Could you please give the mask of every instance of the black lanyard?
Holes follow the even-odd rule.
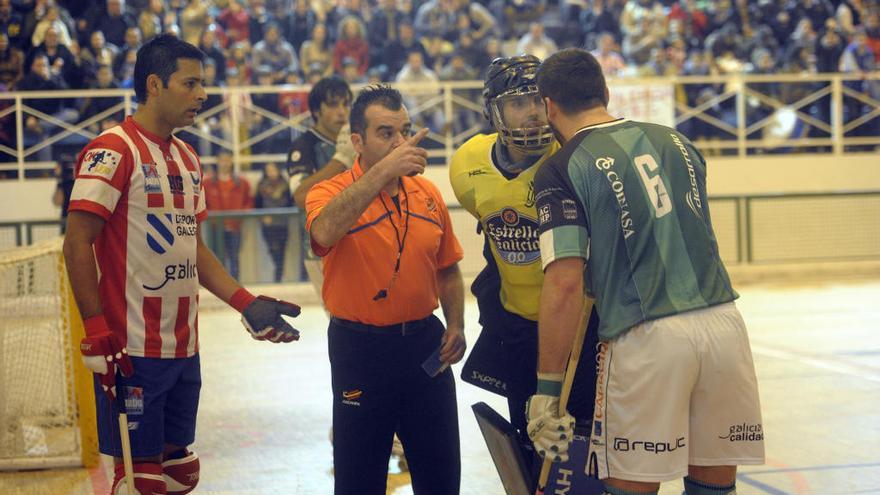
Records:
[[[408,200],[408,196],[401,180],[398,181],[398,190],[403,192],[404,201],[406,208],[404,211],[402,203],[398,200],[397,204],[399,212],[404,215],[404,227],[402,236],[397,226],[392,218],[392,213],[384,201],[380,192],[380,200],[387,214],[389,220],[395,232],[395,236],[398,246],[394,269],[390,280],[386,288],[379,290],[373,298],[375,302],[387,297],[389,291],[392,287],[399,273],[401,259],[409,229],[408,228],[410,214]]]

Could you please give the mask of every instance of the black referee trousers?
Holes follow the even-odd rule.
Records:
[[[333,449],[336,495],[385,495],[388,466],[394,432],[398,434],[404,447],[415,495],[455,495],[459,493],[461,472],[459,433],[454,379],[450,368],[432,379],[420,366],[439,347],[444,326],[433,314],[426,319],[401,325],[380,328],[331,318],[328,341],[334,399],[333,406]]]

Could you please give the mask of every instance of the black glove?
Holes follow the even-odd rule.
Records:
[[[248,304],[242,312],[242,323],[255,340],[266,340],[277,343],[294,341],[299,339],[299,331],[290,326],[281,316],[285,315],[295,317],[300,314],[301,308],[295,304],[261,295]]]

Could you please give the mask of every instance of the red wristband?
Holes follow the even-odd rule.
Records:
[[[229,301],[229,304],[235,309],[241,313],[249,305],[257,298],[244,288],[239,288],[232,296]]]
[[[109,327],[103,314],[99,314],[83,320],[84,329],[87,336],[91,337],[99,334],[110,333]]]

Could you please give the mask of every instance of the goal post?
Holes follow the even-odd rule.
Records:
[[[0,252],[0,470],[12,470],[76,466],[93,467],[99,463],[92,375],[79,358],[79,343],[85,333],[67,276],[62,250],[62,238],[56,238],[29,246]]]

